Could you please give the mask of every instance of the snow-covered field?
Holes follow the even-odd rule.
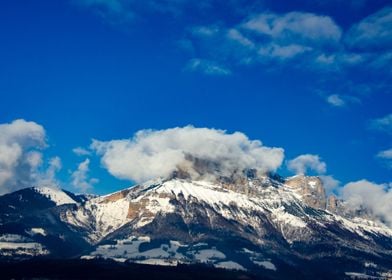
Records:
[[[6,234],[0,236],[0,256],[31,256],[46,255],[50,252],[43,246],[39,243],[34,242],[22,236],[14,234]]]
[[[169,241],[168,243],[160,244],[156,247],[150,248],[152,245],[150,244],[151,240],[148,236],[136,237],[133,236],[127,239],[117,241],[116,244],[108,245],[101,245],[94,251],[90,255],[82,256],[82,259],[89,259],[101,257],[104,258],[109,258],[118,261],[128,261],[146,264],[163,265],[176,265],[179,263],[206,263],[211,264],[217,267],[231,269],[246,270],[241,265],[228,259],[224,253],[216,249],[215,247],[207,248],[208,244],[204,243],[200,243],[193,246],[184,245],[177,241]],[[148,250],[141,250],[141,244],[147,245]]]

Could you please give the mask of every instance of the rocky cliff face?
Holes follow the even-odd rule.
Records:
[[[319,209],[326,209],[327,205],[327,199],[324,187],[322,182],[320,178],[313,176],[308,177],[303,175],[298,175],[293,177],[288,178],[285,182],[286,185],[294,189],[298,193],[302,196],[304,202],[311,207]]]

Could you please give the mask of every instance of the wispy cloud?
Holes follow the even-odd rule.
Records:
[[[289,12],[291,13],[284,14],[262,13],[253,17],[240,25],[240,28],[244,30],[252,31],[259,35],[267,36],[272,39],[277,44],[286,45],[295,43],[299,45],[311,46],[320,45],[334,45],[339,43],[342,32],[339,26],[329,16],[322,16],[310,13],[294,12]]]
[[[313,171],[317,173],[318,174],[324,174],[326,171],[326,167],[327,169],[326,163],[321,160],[321,158],[317,155],[307,154],[303,154],[287,162],[287,168],[291,171],[295,172],[295,174],[305,174],[309,171]]]
[[[392,148],[378,152],[376,156],[376,157],[380,159],[385,163],[387,168],[391,168],[392,170]]]
[[[78,165],[77,169],[73,172],[72,171],[71,178],[72,180],[71,185],[76,189],[84,193],[93,189],[93,185],[99,182],[99,180],[95,178],[89,178],[89,174],[88,174],[90,170],[89,168],[90,160],[86,159]]]
[[[38,179],[36,183],[38,187],[42,186],[51,187],[59,187],[59,183],[57,179],[56,178],[57,173],[62,169],[62,162],[60,158],[61,157],[56,156],[54,157],[49,159],[48,167],[47,168],[45,172],[38,175]]]
[[[213,61],[212,61],[201,59],[194,58],[189,61],[185,68],[186,72],[187,71],[195,72],[193,71],[201,72],[208,75],[219,75],[224,76],[229,75],[231,74],[231,70]]]
[[[327,102],[336,107],[341,107],[359,103],[363,97],[375,92],[390,90],[384,82],[388,77],[392,77],[392,70],[388,66],[392,61],[392,54],[390,45],[392,41],[392,35],[390,25],[392,25],[391,8],[385,8],[354,25],[348,32],[344,32],[342,28],[329,16],[310,13],[294,12],[282,14],[263,12],[246,17],[236,24],[218,24],[193,28],[188,39],[199,58],[209,60],[219,64],[224,62],[226,68],[235,73],[238,66],[251,65],[268,65],[268,69],[293,68],[313,76],[320,91],[325,91],[329,84],[339,85],[340,89],[325,97]],[[356,75],[350,75],[354,71],[368,74],[369,79],[365,80],[355,80]],[[367,50],[354,47],[356,43],[360,44],[366,38],[367,42]],[[376,42],[384,46],[379,48],[373,48],[369,42]],[[367,28],[375,29],[368,34]],[[373,75],[377,71],[382,74]]]
[[[392,70],[390,66],[392,62],[392,7],[387,6],[344,29],[329,15],[297,11],[292,11],[285,13],[275,13],[268,9],[268,3],[263,2],[251,3],[247,1],[233,0],[225,2],[225,13],[236,15],[231,20],[221,15],[218,2],[209,0],[194,1],[186,0],[158,0],[146,1],[124,0],[73,0],[79,5],[90,8],[110,21],[130,22],[135,18],[145,18],[156,14],[174,16],[178,21],[179,15],[187,16],[192,10],[192,20],[179,21],[183,26],[177,41],[182,42],[181,48],[187,52],[189,57],[184,67],[186,71],[198,72],[210,75],[229,75],[244,66],[268,66],[269,71],[292,68],[312,76],[319,89],[325,92],[329,84],[341,85],[341,90],[328,91],[333,93],[325,98],[328,103],[336,107],[350,106],[370,93],[392,89],[384,82],[392,77]],[[337,1],[320,1],[312,2],[315,7],[334,6],[351,10],[363,7],[367,1]],[[351,75],[352,71],[365,73],[369,76],[367,80],[355,80],[356,75]],[[310,4],[304,0],[303,4]]]
[[[353,25],[346,35],[345,37],[345,41],[349,47],[356,50],[367,51],[390,51],[392,47],[392,7],[386,7],[381,10],[369,16],[361,21],[357,24]]]
[[[339,189],[341,182],[330,175],[319,175],[319,176],[323,183],[323,186],[327,194],[328,195],[333,193],[337,193]]]
[[[82,147],[77,147],[73,149],[72,148],[73,153],[79,156],[84,156],[92,154],[90,153],[92,152]]]
[[[207,26],[201,26],[193,28],[191,33],[191,40],[199,49],[201,53],[208,53],[211,60],[222,60],[229,61],[232,66],[239,64],[251,64],[267,62],[272,60],[281,61],[287,61],[294,58],[306,55],[308,60],[310,56],[314,60],[324,48],[333,48],[339,45],[342,31],[332,18],[309,13],[293,12],[285,14],[261,13],[245,19],[239,24],[229,27],[225,27],[217,25]]]
[[[383,117],[376,119],[370,121],[369,127],[372,129],[381,131],[392,134],[392,114],[390,114]]]
[[[361,102],[359,98],[352,96],[336,94],[332,94],[325,97],[325,101],[332,106],[337,107],[345,107],[352,104],[357,104]]]
[[[331,105],[337,107],[341,107],[345,105],[346,103],[342,98],[341,96],[337,94],[332,94],[334,95],[329,95],[326,99],[327,102]]]
[[[391,159],[392,161],[392,147],[391,149],[385,150],[378,153],[378,157],[386,159]]]

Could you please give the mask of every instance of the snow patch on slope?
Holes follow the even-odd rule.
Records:
[[[202,263],[208,263],[220,268],[241,270],[245,270],[245,268],[239,264],[228,259],[226,255],[214,247],[208,248],[208,244],[200,245],[205,249],[199,249],[200,243],[192,246],[180,244],[180,242],[171,240],[166,243],[158,244],[152,247],[150,238],[147,236],[140,236],[138,237],[133,236],[122,240],[117,240],[115,244],[99,245],[90,255],[82,256],[81,259],[106,258],[122,262],[128,260],[137,263],[159,265],[176,265],[179,263],[191,263],[195,262]],[[144,249],[140,248],[142,244],[147,245]]]
[[[124,198],[106,203],[102,197],[101,197],[87,201],[82,207],[80,207],[75,211],[69,210],[68,209],[61,219],[75,226],[89,229],[92,232],[89,236],[90,240],[94,243],[123,225],[128,221],[127,217],[129,205],[128,199]]]
[[[33,256],[46,255],[50,252],[41,244],[19,235],[13,234],[6,234],[4,235],[0,235],[0,256],[13,256],[11,257],[20,256]]]
[[[76,204],[77,202],[64,192],[62,190],[53,188],[45,187],[35,187],[34,190],[39,193],[43,195],[55,203],[57,206],[65,204]]]
[[[42,228],[32,228],[28,231],[25,232],[32,236],[36,235],[40,235],[45,236],[47,235],[46,231]]]
[[[265,268],[265,269],[272,270],[276,271],[276,266],[270,261],[252,261],[256,264]]]
[[[233,270],[241,270],[246,271],[246,269],[244,267],[237,263],[232,261],[226,261],[224,262],[220,262],[214,265],[215,267],[220,268],[228,269]]]

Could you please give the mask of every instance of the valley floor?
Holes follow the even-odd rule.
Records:
[[[48,260],[38,259],[26,261],[16,262],[0,262],[1,279],[126,279],[163,280],[167,279],[174,280],[179,279],[183,280],[200,279],[204,280],[213,279],[269,279],[262,276],[257,276],[241,271],[233,271],[215,268],[204,265],[179,265],[175,267],[159,266],[128,263],[120,263],[108,260]]]

